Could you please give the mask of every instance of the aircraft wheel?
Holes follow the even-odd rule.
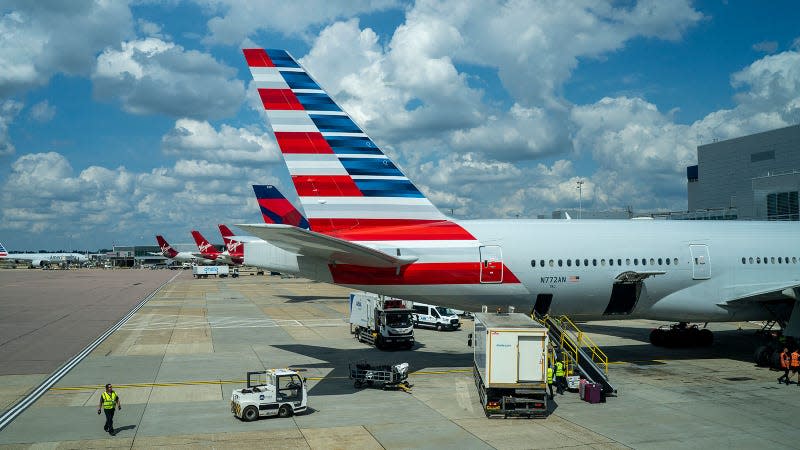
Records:
[[[771,355],[770,362],[770,367],[777,370],[781,368],[780,357],[782,350],[774,349]]]
[[[291,407],[291,406],[284,404],[279,408],[278,412],[278,416],[282,418],[287,418],[292,416],[293,415],[293,411]]]
[[[754,361],[758,366],[765,367],[770,365],[770,357],[772,353],[773,349],[768,346],[760,346],[755,350],[754,357]]]
[[[652,345],[660,347],[665,346],[666,332],[660,328],[656,328],[651,331],[650,336],[650,341]]]
[[[702,346],[711,346],[714,341],[714,336],[712,332],[708,329],[704,328],[699,331],[699,344]]]
[[[242,413],[242,419],[247,422],[250,422],[256,420],[259,416],[258,409],[254,406],[250,406],[246,407]]]

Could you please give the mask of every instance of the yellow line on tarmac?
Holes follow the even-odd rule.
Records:
[[[245,384],[248,380],[199,380],[195,381],[175,382],[146,383],[114,384],[114,389],[142,388],[157,387],[176,387],[185,386],[210,385]],[[420,371],[409,373],[413,376],[426,375],[441,375],[457,373],[467,373],[472,371],[472,369],[450,369],[446,370]],[[83,386],[55,387],[51,387],[49,391],[80,391],[104,389],[104,385],[85,385]],[[307,380],[318,381],[324,379],[345,379],[350,378],[345,376],[333,377],[307,377]],[[293,369],[297,371],[302,371],[308,369]]]

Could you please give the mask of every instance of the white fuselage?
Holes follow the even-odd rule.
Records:
[[[765,319],[773,316],[762,303],[736,300],[800,284],[800,225],[792,222],[746,222],[541,220],[472,220],[456,222],[476,238],[470,241],[428,241],[358,242],[393,255],[416,256],[418,260],[395,274],[368,268],[330,264],[326,261],[295,255],[278,249],[264,260],[280,255],[271,264],[287,272],[318,280],[405,299],[474,311],[486,304],[489,308],[515,306],[519,312],[531,312],[539,296],[551,296],[549,314],[566,314],[578,320],[636,318],[678,321],[724,321]],[[415,266],[436,269],[412,276]],[[628,272],[627,286],[621,279]]]

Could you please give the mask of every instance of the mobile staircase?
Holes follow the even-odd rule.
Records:
[[[533,318],[546,326],[548,330],[551,344],[562,359],[568,372],[580,372],[588,381],[601,384],[604,395],[616,394],[617,390],[611,383],[608,376],[608,358],[602,350],[566,316],[552,317],[548,315],[542,316],[537,315]]]

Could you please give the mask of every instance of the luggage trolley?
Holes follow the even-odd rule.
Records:
[[[407,382],[408,377],[409,363],[403,363],[392,365],[388,364],[378,365],[370,364],[365,361],[349,363],[349,378],[354,380],[354,387],[358,389],[365,386],[376,387],[380,387],[383,389],[401,389],[409,393],[412,385]]]

